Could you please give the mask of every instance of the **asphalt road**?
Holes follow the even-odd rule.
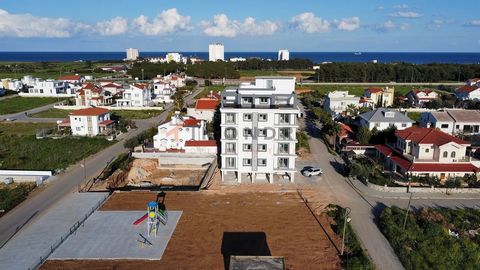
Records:
[[[123,145],[125,140],[135,136],[141,132],[164,121],[173,106],[169,105],[165,109],[159,116],[149,119],[136,121],[137,129],[130,132],[117,143],[92,156],[88,157],[85,161],[85,167],[82,167],[83,161],[69,167],[65,172],[55,176],[49,183],[31,197],[0,218],[0,248],[15,232],[15,231],[23,225],[28,226],[29,223],[41,216],[52,206],[64,197],[73,192],[77,191],[79,186],[84,182],[84,179],[90,179],[97,176],[104,168],[108,162],[120,154],[128,151]],[[195,95],[203,89],[199,88],[192,94],[185,98],[185,104],[191,104]]]
[[[16,119],[13,121],[28,122],[55,122],[56,120],[57,119],[39,118],[31,118],[27,116],[27,114],[29,115],[44,111],[53,108],[56,103],[52,103],[54,104],[51,104],[35,108],[29,110],[11,114],[4,115],[0,115],[0,121],[8,119]]]

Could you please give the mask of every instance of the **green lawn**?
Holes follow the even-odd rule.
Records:
[[[17,96],[19,97],[7,98],[9,99],[0,100],[0,115],[16,113],[47,105],[50,104],[61,101],[62,99],[51,97],[39,98],[41,97],[23,97]]]
[[[51,108],[53,109],[51,109],[34,114],[30,115],[30,117],[39,118],[64,118],[68,117],[68,116],[71,111],[72,110],[66,110]]]
[[[159,115],[164,111],[161,110],[114,110],[116,111],[111,111],[111,114],[118,117],[125,119],[146,119],[158,116]]]
[[[56,123],[34,123],[12,122],[3,122],[1,123],[0,124],[0,137],[4,135],[16,135],[20,136],[27,135],[35,135],[37,130],[46,129],[52,129],[56,127]]]
[[[421,112],[408,112],[407,115],[409,118],[417,122],[418,123],[419,123],[421,115]]]
[[[203,90],[195,96],[195,99],[203,98],[208,96],[210,93],[210,91],[217,92],[222,91],[224,90],[226,86],[220,85],[214,85],[210,86],[205,86]]]

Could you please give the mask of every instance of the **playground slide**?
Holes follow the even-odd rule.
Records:
[[[167,223],[167,218],[168,220],[167,213],[162,211],[158,211],[157,213],[157,217],[160,222],[164,225],[168,224]]]
[[[147,213],[141,217],[134,222],[133,225],[138,225],[144,221],[146,218],[147,220],[148,215]]]

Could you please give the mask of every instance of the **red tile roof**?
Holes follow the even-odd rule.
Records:
[[[103,121],[97,124],[100,126],[108,126],[114,123],[114,121],[112,120],[107,120]]]
[[[404,170],[407,171],[408,171],[412,164],[410,161],[402,156],[398,155],[394,155],[389,158]]]
[[[190,140],[185,142],[185,147],[216,147],[217,145],[215,140],[210,140],[200,141]]]
[[[216,99],[205,98],[201,98],[196,101],[195,109],[198,110],[216,110],[216,109],[219,105],[220,101]]]
[[[59,124],[58,122],[58,126],[63,127],[67,127],[71,126],[70,120],[68,117],[67,119],[63,119]]]
[[[366,90],[369,91],[371,93],[377,93],[385,91],[381,88],[377,87],[371,87]]]
[[[144,89],[148,88],[148,84],[138,83],[134,84],[133,85],[133,86],[140,89]]]
[[[474,91],[478,89],[480,89],[480,87],[476,86],[470,86],[466,85],[456,89],[455,92],[464,93],[469,93]]]
[[[471,173],[480,171],[479,170],[479,168],[475,167],[473,164],[469,163],[461,163],[449,164],[427,163],[415,163],[410,167],[409,171],[416,172],[471,172]]]
[[[421,92],[422,92],[428,95],[433,92],[434,92],[433,90],[429,89],[416,89],[414,90],[415,94],[417,94]]]
[[[200,126],[201,120],[198,120],[194,118],[190,118],[185,120],[184,119],[183,126],[186,127],[195,127]]]
[[[104,114],[109,112],[109,110],[107,109],[95,107],[91,107],[93,108],[89,108],[76,110],[70,113],[70,115],[79,116],[96,116]]]
[[[348,136],[348,134],[353,134],[353,131],[350,126],[343,123],[341,123],[339,124],[341,129],[340,136],[343,137]]]
[[[110,83],[105,85],[102,87],[113,88],[122,88],[122,86],[112,83]]]
[[[376,150],[383,154],[384,156],[388,157],[392,155],[393,154],[393,150],[388,147],[384,145],[375,145]]]
[[[469,143],[458,138],[445,133],[437,129],[433,128],[424,128],[416,126],[411,127],[403,130],[397,130],[395,133],[396,136],[401,138],[405,140],[410,140],[419,144],[432,144],[440,146],[450,142],[454,142],[458,144],[469,144]]]
[[[83,77],[80,75],[65,75],[67,76],[62,76],[58,78],[58,80],[73,81],[78,81]]]

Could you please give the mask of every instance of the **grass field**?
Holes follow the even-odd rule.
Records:
[[[57,102],[62,100],[62,99],[51,97],[40,98],[38,97],[18,97],[20,96],[6,99],[0,101],[0,115],[16,113],[24,111],[43,106]]]
[[[34,114],[30,115],[30,117],[39,118],[64,118],[68,117],[68,116],[71,111],[72,110],[66,110],[51,108],[53,109],[51,109]]]
[[[5,211],[2,213],[0,213],[0,217],[20,203],[25,200],[30,192],[36,187],[35,183],[24,183],[18,184],[14,183],[7,186],[2,183],[0,186],[0,209]]]
[[[203,98],[208,96],[210,92],[210,91],[217,92],[222,91],[224,90],[226,86],[220,85],[214,85],[210,86],[205,86],[203,90],[195,96],[195,99]]]
[[[114,110],[116,111],[111,111],[111,114],[119,117],[125,119],[146,119],[154,117],[159,115],[164,111],[160,110]]]
[[[93,154],[114,143],[108,141],[103,138],[89,138],[85,137],[81,138],[74,137],[70,137],[59,139],[43,139],[37,140],[35,137],[36,131],[40,129],[50,129],[56,126],[54,123],[0,123],[0,169],[19,169],[42,170],[48,170],[63,169],[87,156]]]
[[[358,96],[362,96],[367,88],[369,88],[369,86],[344,85],[338,84],[340,85],[306,85],[302,86],[305,88],[309,88],[319,92],[324,95],[328,93],[336,90],[343,91],[349,91],[349,94],[352,94]],[[399,86],[395,86],[395,94],[398,95],[405,95],[411,90],[415,88],[428,88],[427,86],[423,87],[416,87],[400,85]],[[374,87],[378,87],[380,86],[376,86]]]

